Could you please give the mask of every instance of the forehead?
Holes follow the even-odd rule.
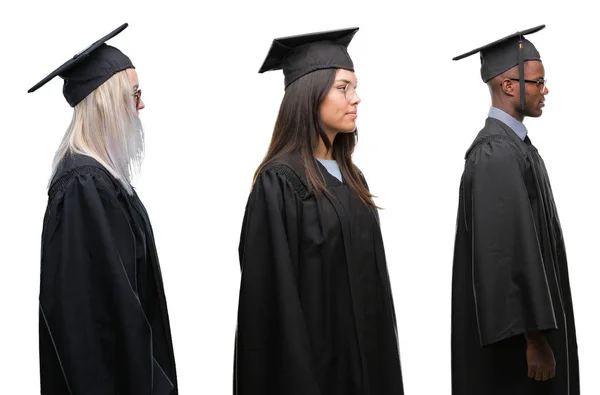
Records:
[[[354,72],[344,69],[337,69],[336,75],[336,79],[338,79],[347,80],[356,84],[357,78]]]
[[[545,71],[543,63],[540,61],[529,61],[525,62],[525,72],[529,74],[533,74],[541,76],[545,76]]]
[[[131,86],[134,86],[139,85],[138,77],[137,74],[136,70],[132,68],[128,68],[127,70],[126,68],[126,72],[130,82]]]

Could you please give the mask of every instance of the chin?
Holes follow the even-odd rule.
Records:
[[[528,116],[534,118],[540,117],[543,113],[544,112],[540,109],[538,110],[529,112]]]
[[[353,123],[342,125],[341,126],[338,130],[342,133],[351,133],[355,131],[356,129],[356,123],[353,122]]]

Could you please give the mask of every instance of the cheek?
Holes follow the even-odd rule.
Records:
[[[335,100],[326,100],[321,107],[321,116],[323,120],[326,124],[331,124],[332,127],[334,124],[338,124],[343,121],[347,110],[347,106],[346,103],[341,103]]]
[[[531,89],[533,90],[528,91],[526,97],[528,107],[529,106],[532,108],[537,108],[541,95],[537,90]]]
[[[526,91],[526,95],[529,97],[534,98],[539,98],[541,95],[541,91],[535,85],[531,84],[532,86]]]
[[[354,130],[356,126],[353,118],[346,116],[346,114],[349,109],[348,103],[343,96],[341,97],[336,97],[328,96],[323,102],[321,106],[321,118],[324,125],[327,129],[343,132],[347,131]]]

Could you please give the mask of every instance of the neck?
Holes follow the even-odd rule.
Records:
[[[314,157],[321,159],[332,160],[334,159],[332,149],[332,147],[328,150],[325,145],[325,142],[320,137],[319,142],[319,144],[317,148],[314,153]],[[337,133],[338,132],[326,132],[328,140],[331,142],[333,142]]]
[[[522,113],[515,107],[509,103],[505,102],[506,101],[499,100],[496,98],[492,98],[492,106],[501,110],[510,115],[517,120],[522,123],[523,123],[524,119],[524,117]]]

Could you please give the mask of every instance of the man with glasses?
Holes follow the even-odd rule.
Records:
[[[537,49],[524,36],[544,29],[543,25],[504,38],[455,58],[457,60],[480,52],[482,80],[490,87],[492,103],[485,125],[467,152],[464,172],[461,181],[453,273],[452,300],[452,382],[454,395],[535,394],[579,394],[579,372],[574,320],[565,249],[559,220],[544,162],[527,135],[524,117],[541,117],[547,93],[544,67]]]

